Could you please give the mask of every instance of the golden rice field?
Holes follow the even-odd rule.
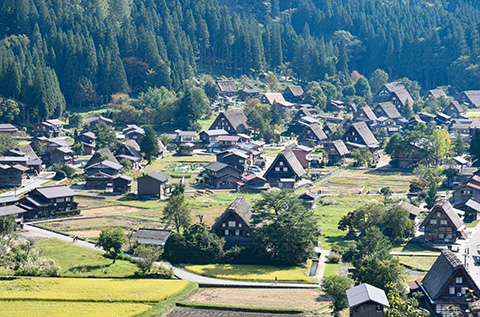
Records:
[[[93,279],[71,278],[21,278],[16,280],[6,281],[0,281],[0,300],[7,300],[11,299],[22,300],[72,301],[99,302],[124,302],[157,303],[182,291],[188,285],[188,281],[172,280],[140,279]]]
[[[206,265],[184,265],[183,267],[187,270],[201,275],[224,279],[258,281],[275,281],[275,277],[277,277],[278,281],[303,282],[312,282],[312,280],[303,273],[301,267],[289,267],[258,265],[242,265],[220,264],[210,264]]]
[[[133,303],[107,303],[50,301],[23,301],[15,300],[13,301],[0,301],[0,316],[14,316],[59,317],[70,316],[95,317],[99,316],[106,317],[112,316],[119,317],[136,316],[150,310],[151,306],[145,304]]]

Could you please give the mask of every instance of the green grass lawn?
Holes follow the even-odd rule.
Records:
[[[278,266],[256,265],[208,264],[209,265],[185,265],[181,266],[185,269],[200,275],[224,279],[239,280],[262,281],[269,281],[274,282],[277,276],[278,281],[293,282],[312,282],[312,279],[303,274],[301,267],[288,267]]]
[[[434,262],[436,261],[437,257],[414,256],[413,256],[398,256],[399,260],[401,264],[406,266],[415,270],[426,272],[430,269]]]
[[[429,248],[425,246],[421,243],[412,241],[408,241],[408,242],[399,246],[392,248],[391,252],[408,252],[413,253],[417,252],[422,253],[437,253],[441,251],[433,248]]]
[[[315,213],[320,216],[319,224],[322,231],[320,239],[323,249],[329,249],[334,244],[338,244],[341,246],[345,247],[349,241],[345,236],[347,232],[339,230],[337,226],[340,219],[349,212],[365,204],[376,202],[379,198],[363,195],[341,195],[339,196],[328,196],[320,200],[318,206],[315,210]]]
[[[42,256],[54,259],[57,265],[61,267],[60,275],[67,277],[87,277],[91,276],[100,277],[124,277],[131,276],[139,269],[136,265],[128,261],[118,260],[113,264],[111,259],[103,257],[102,252],[93,250],[58,239],[53,238],[51,239],[37,241],[35,244]]]
[[[333,275],[339,275],[340,271],[340,265],[342,264],[338,263],[334,264],[335,263],[326,263],[325,274],[324,272],[324,277],[327,277]]]
[[[474,228],[480,221],[480,220],[476,220],[469,223],[467,223],[467,228]]]

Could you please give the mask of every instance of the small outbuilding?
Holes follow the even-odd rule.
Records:
[[[364,283],[347,290],[347,297],[350,309],[350,317],[365,317],[384,316],[384,309],[390,307],[387,297],[384,290],[378,288],[368,284]]]
[[[171,230],[154,229],[140,228],[133,234],[132,238],[137,241],[138,244],[143,244],[159,246],[164,246],[167,240],[171,233]]]
[[[131,182],[133,178],[122,174],[118,174],[112,178],[112,182],[113,192],[115,193],[119,193],[124,194],[130,192],[131,188]]]
[[[146,197],[151,196],[156,197],[160,199],[166,196],[170,193],[170,187],[168,183],[170,176],[166,174],[159,172],[152,172],[137,178],[138,188],[138,197]]]

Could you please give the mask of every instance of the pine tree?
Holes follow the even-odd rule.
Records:
[[[150,164],[153,158],[158,157],[159,153],[159,150],[158,139],[154,130],[151,125],[148,125],[144,127],[145,134],[140,141],[140,147],[142,151]]]

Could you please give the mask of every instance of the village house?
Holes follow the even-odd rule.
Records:
[[[405,86],[395,82],[389,83],[382,86],[372,98],[373,103],[392,102],[400,113],[404,107],[408,104],[412,109],[414,104],[413,99],[409,93],[406,89]]]
[[[17,128],[11,124],[0,124],[0,135],[5,134],[12,136],[12,137],[17,136],[18,132],[19,132]]]
[[[122,130],[122,132],[125,136],[127,139],[140,140],[145,134],[145,132],[143,128],[141,128],[134,124],[130,125],[126,125],[128,126]]]
[[[199,137],[202,143],[202,147],[206,148],[209,144],[214,143],[216,142],[219,136],[223,136],[228,135],[230,134],[223,129],[215,129],[213,130],[208,130],[202,131],[199,135]]]
[[[170,176],[166,174],[159,172],[151,172],[138,178],[137,179],[138,195],[140,198],[151,197],[161,199],[165,197],[170,194],[170,186],[168,183]]]
[[[284,102],[286,101],[281,93],[264,93],[266,94],[262,95],[260,100],[262,104],[265,104],[272,105],[276,103]]]
[[[237,95],[238,90],[236,84],[233,80],[218,80],[217,83],[218,87],[220,91],[219,95],[223,97],[232,97],[236,95]]]
[[[309,191],[299,195],[299,198],[302,202],[303,206],[307,209],[315,209],[316,207],[316,203],[317,199],[321,196],[317,193],[314,193],[310,191]]]
[[[360,107],[354,116],[352,120],[352,122],[364,122],[369,126],[375,123],[377,119],[376,115],[375,114],[369,106],[362,106],[364,107]]]
[[[376,106],[375,107],[373,111],[375,115],[377,118],[382,117],[386,117],[392,119],[398,119],[402,117],[402,116],[395,106],[392,102],[383,102],[381,103],[380,103]]]
[[[133,234],[132,239],[138,243],[136,244],[141,244],[159,246],[164,246],[167,240],[171,233],[171,230],[154,229],[146,228],[140,228]]]
[[[15,205],[7,205],[5,206],[0,206],[0,218],[5,217],[13,216],[16,224],[15,230],[19,229],[23,229],[23,215],[26,211],[23,209]]]
[[[253,244],[252,229],[250,225],[252,214],[252,205],[246,200],[244,196],[238,196],[227,208],[223,214],[219,218],[212,227],[212,231],[221,238],[225,239],[225,244],[227,247],[232,246],[248,246]]]
[[[306,108],[312,115],[316,115],[317,114],[317,110],[316,109],[313,105],[309,104],[300,104],[300,109],[302,108]]]
[[[189,143],[194,144],[194,148],[197,149],[201,148],[201,142],[200,140],[196,138],[197,132],[195,131],[183,131],[178,129],[173,132],[174,133],[169,133],[168,136],[170,143],[178,148],[180,148],[181,144],[184,144]]]
[[[321,125],[317,123],[315,123],[304,127],[306,128],[300,133],[300,134],[297,140],[299,144],[311,147],[315,145],[315,146],[319,146],[323,144],[323,143],[327,138],[327,137],[323,131]]]
[[[345,144],[342,140],[338,140],[330,142],[326,148],[326,152],[328,156],[328,165],[334,165],[338,163],[343,164],[341,165],[345,164],[346,157],[349,153],[349,152]]]
[[[277,109],[283,118],[286,116],[286,113],[290,113],[295,111],[296,109],[295,104],[288,101],[285,101],[281,102],[276,102],[275,104]]]
[[[32,219],[52,217],[67,212],[72,211],[77,209],[78,204],[73,200],[77,193],[67,186],[47,186],[45,187],[38,187],[27,194],[20,200],[19,206],[26,210],[25,219]]]
[[[131,162],[134,169],[139,168],[143,158],[140,147],[135,140],[127,140],[121,144],[119,148],[115,151],[114,155],[117,161],[121,161],[125,159]]]
[[[334,113],[344,111],[348,110],[347,109],[344,102],[339,100],[330,100],[325,108],[329,111]],[[356,113],[356,110],[355,111]]]
[[[462,184],[454,188],[453,196],[454,204],[459,205],[466,202],[471,199],[476,200],[474,201],[480,202],[480,176],[474,175]]]
[[[248,134],[250,133],[249,128],[247,124],[247,118],[241,109],[232,109],[224,112],[220,112],[208,130],[220,130],[222,129],[226,131],[231,135],[235,135],[241,133]]]
[[[30,174],[36,175],[41,172],[42,161],[40,160],[30,160],[28,157],[24,156],[2,156],[4,157],[0,157],[0,164],[11,166],[15,166],[17,165],[27,167],[27,173]]]
[[[58,137],[64,135],[63,126],[66,124],[62,121],[57,119],[50,119],[34,125],[34,137],[38,138],[39,137],[44,137],[48,138],[53,137]]]
[[[443,113],[444,113],[452,117],[458,117],[463,114],[464,114],[464,110],[462,106],[460,105],[458,101],[451,101],[449,105],[444,108]]]
[[[234,189],[237,187],[237,183],[241,178],[241,172],[235,168],[225,163],[221,162],[215,162],[205,166],[204,184],[207,186],[214,189]]]
[[[421,282],[418,282],[425,295],[428,303],[434,312],[439,316],[449,316],[454,312],[465,311],[470,303],[474,302],[480,295],[480,291],[478,287],[461,260],[451,251],[443,249],[441,254],[434,263]]]
[[[307,146],[294,144],[292,144],[285,147],[291,149],[297,159],[303,168],[306,169],[310,167],[311,154],[313,150],[313,148]]]
[[[405,201],[402,200],[389,206],[391,207],[398,206],[408,211],[409,213],[409,219],[414,220],[417,218],[422,210],[422,209]]]
[[[421,222],[420,228],[424,228],[424,239],[427,241],[436,241],[440,242],[453,243],[460,238],[466,238],[464,231],[466,227],[459,215],[464,213],[452,207],[450,203],[446,200],[442,200],[436,203],[422,223]]]
[[[115,193],[125,194],[130,192],[131,190],[131,183],[133,179],[134,178],[121,174],[116,174],[112,179],[112,191]]]
[[[350,316],[353,317],[366,317],[385,316],[384,313],[385,310],[390,307],[386,294],[383,290],[373,286],[369,284],[364,283],[347,290],[346,293],[349,306]]]
[[[251,89],[249,90],[243,90],[239,92],[239,97],[241,101],[245,101],[244,102],[254,98],[259,99],[260,95],[260,91]]]
[[[86,174],[87,174],[85,187],[89,189],[104,189],[111,185],[113,176],[114,176],[119,172],[122,167],[122,165],[106,160],[102,161],[102,162],[91,165],[85,169]]]
[[[113,120],[110,119],[102,116],[100,115],[97,116],[92,118],[87,119],[87,122],[89,126],[89,130],[91,131],[95,130],[96,126],[101,123],[103,122],[104,123],[108,126],[113,127]]]
[[[467,222],[472,222],[478,219],[478,215],[480,211],[480,203],[472,199],[469,199],[469,200],[463,203],[456,205],[455,204],[455,208],[464,212],[464,221]]]
[[[5,154],[6,157],[10,157],[14,161],[16,157],[18,158],[22,158],[22,162],[18,163],[18,164],[28,167],[28,174],[38,175],[42,170],[42,162],[37,155],[30,145],[24,145],[8,151]],[[1,161],[5,164],[9,165],[13,165],[17,164],[17,163],[5,161]]]
[[[193,143],[188,142],[186,143],[181,143],[179,146],[178,153],[181,155],[190,156],[194,155],[195,144]]]
[[[371,125],[370,127],[373,132],[379,131],[383,129],[384,130],[390,135],[401,132],[402,130],[402,125],[398,124],[396,120],[383,116],[378,118],[377,119],[376,123]]]
[[[221,162],[229,165],[233,167],[238,170],[240,174],[244,174],[248,169],[251,164],[251,160],[249,154],[241,150],[237,149],[232,149],[231,151],[227,151],[217,154],[217,162]]]
[[[335,124],[328,122],[327,123],[323,125],[323,130],[328,139],[330,139],[330,134],[331,134],[337,131],[337,126]]]
[[[440,98],[440,97],[447,98],[447,95],[443,89],[431,89],[433,90],[428,90],[426,95],[422,98],[426,101],[426,100]]]
[[[296,182],[300,181],[305,172],[304,168],[302,167],[300,163],[291,149],[285,149],[279,153],[273,162],[265,173],[263,177],[267,179],[271,186],[275,186],[279,188],[293,188]]]
[[[241,178],[241,181],[237,182],[237,191],[241,193],[245,193],[254,194],[271,189],[270,185],[266,179],[260,176],[254,174],[250,174]]]
[[[49,152],[48,158],[45,163],[53,164],[57,163],[64,164],[73,164],[74,162],[74,152],[68,147],[58,147],[53,149],[53,150]],[[43,161],[44,157],[42,157]]]
[[[379,143],[371,131],[368,127],[365,122],[358,122],[352,124],[347,127],[343,136],[342,139],[350,152],[354,149],[367,146],[373,154],[378,150]]]
[[[289,102],[296,103],[301,103],[304,97],[304,91],[302,87],[298,85],[289,85],[291,86],[287,86],[283,92],[284,99]]]
[[[441,112],[439,112],[436,114],[435,121],[439,126],[444,125],[449,125],[452,119],[450,116]]]
[[[88,168],[91,165],[104,161],[105,159],[118,164],[119,162],[108,148],[102,148],[95,151],[95,152],[90,159],[86,164],[84,168]]]
[[[96,146],[96,137],[94,133],[92,132],[85,132],[75,137],[75,144],[79,143],[83,144],[84,149],[84,153],[78,153],[76,154],[80,154],[91,155],[92,154]]]
[[[16,198],[18,197],[11,195],[13,196],[4,196],[0,197],[0,206],[6,206],[15,205],[19,202],[19,198]]]
[[[463,104],[469,108],[480,108],[480,90],[471,90],[467,91],[463,91],[459,96],[457,100],[461,104]]]
[[[13,187],[26,185],[28,180],[27,172],[29,168],[22,165],[17,164],[12,166],[3,164],[0,163],[0,187]]]
[[[292,120],[288,125],[287,130],[284,134],[288,136],[292,135],[298,135],[304,130],[306,126],[313,124],[320,124],[320,122],[316,119],[310,116],[303,116],[295,120]]]

